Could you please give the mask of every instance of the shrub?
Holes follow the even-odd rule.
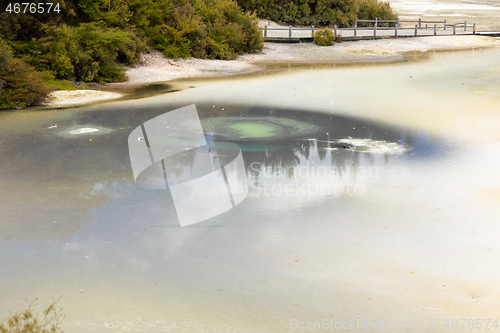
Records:
[[[68,50],[70,57],[75,68],[75,77],[77,81],[92,81],[103,82],[123,81],[127,78],[123,75],[124,70],[115,62],[128,63],[136,62],[138,53],[145,49],[145,45],[130,31],[123,30],[118,28],[111,28],[103,29],[93,23],[84,23],[75,29],[76,40],[78,44],[74,46],[75,50]]]
[[[59,313],[55,306],[56,302],[51,303],[47,308],[43,310],[43,318],[41,319],[35,314],[33,312],[33,308],[35,305],[36,300],[31,302],[27,308],[20,313],[16,313],[10,317],[5,319],[0,324],[0,333],[56,333],[63,332],[60,327],[61,321],[63,320],[64,316]]]
[[[39,73],[31,66],[20,59],[13,58],[11,49],[4,41],[0,39],[0,108],[18,108],[39,103],[43,100],[50,91],[50,88],[46,87],[43,81],[43,74]]]
[[[56,53],[52,56],[52,60],[51,64],[52,70],[55,76],[59,78],[69,78],[74,72],[74,67],[71,62],[71,60],[67,54],[68,53]]]
[[[2,39],[0,39],[0,72],[2,72],[8,65],[12,58],[12,51],[9,45]],[[2,76],[0,76],[0,99],[2,98],[3,92],[5,86],[5,82]]]
[[[7,65],[9,66],[0,69],[0,76],[4,82],[2,91],[0,93],[0,108],[20,108],[25,106],[34,105],[41,103],[50,91],[51,89],[46,86],[43,81],[43,75],[35,70],[32,66],[28,65],[21,59],[14,59]]]
[[[4,67],[12,58],[12,52],[11,48],[7,43],[7,42],[0,38],[0,67]]]
[[[319,46],[329,46],[333,45],[334,41],[334,35],[331,29],[327,28],[323,28],[325,29],[320,29],[314,32],[314,43],[315,43]]]
[[[390,6],[389,2],[380,2],[376,0],[361,0],[358,15],[358,19],[363,20],[372,20],[376,18],[380,20],[396,20],[397,16]],[[378,26],[393,26],[396,24],[383,23],[379,23]],[[373,23],[360,23],[359,26],[373,26]]]
[[[50,36],[43,39],[31,48],[44,55],[35,59],[38,70],[50,69],[56,78],[63,79],[73,79],[79,81],[90,81],[105,82],[122,81],[126,79],[124,71],[116,62],[131,63],[137,60],[138,52],[145,50],[145,45],[132,32],[114,28],[104,29],[92,23],[85,23],[75,27],[67,26],[53,27],[50,31]],[[47,60],[47,66],[43,65],[43,57]]]
[[[137,14],[145,35],[151,39],[155,48],[159,49],[168,57],[187,57],[191,56],[200,58],[221,59],[231,59],[244,52],[249,52],[262,49],[263,45],[262,33],[258,25],[257,17],[248,13],[244,13],[233,0],[207,0],[188,2],[174,8],[165,6],[168,12],[161,17],[151,13],[149,19],[145,12]],[[153,26],[152,22],[157,22]]]
[[[126,28],[132,15],[127,1],[123,0],[80,0],[78,4],[79,6],[92,22],[101,22],[110,27],[115,27]]]

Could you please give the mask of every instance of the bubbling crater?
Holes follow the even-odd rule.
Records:
[[[100,126],[85,124],[87,125],[77,125],[67,128],[60,130],[55,134],[62,137],[70,138],[74,138],[82,136],[95,135],[101,135],[110,133],[113,129]]]
[[[286,118],[281,118],[269,116],[265,117],[254,117],[235,116],[223,118],[206,118],[201,120],[202,126],[207,136],[213,136],[218,139],[233,142],[271,141],[281,141],[302,138],[319,133],[320,129],[316,124],[294,119]]]

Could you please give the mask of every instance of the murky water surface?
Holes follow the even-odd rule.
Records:
[[[268,77],[262,74],[254,78],[193,82],[193,88],[154,97],[64,110],[35,111],[27,110],[0,114],[0,296],[0,317],[24,307],[23,299],[39,297],[41,305],[63,296],[59,303],[67,317],[63,328],[68,332],[171,332],[215,331],[269,332],[293,330],[294,324],[320,321],[347,322],[360,319],[358,331],[372,331],[366,322],[391,323],[393,331],[401,331],[397,325],[425,325],[439,320],[439,325],[456,318],[497,320],[500,270],[499,216],[500,114],[500,49],[436,54],[428,60],[380,66],[364,66],[314,70],[300,69]],[[146,121],[171,110],[195,103],[208,141],[236,142],[242,150],[250,194],[235,209],[193,226],[180,228],[169,191],[143,189],[134,184],[127,144],[128,133]]]

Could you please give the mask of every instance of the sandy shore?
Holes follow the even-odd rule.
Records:
[[[439,36],[435,37],[426,37],[370,40],[343,42],[330,47],[320,47],[312,43],[290,44],[266,43],[262,52],[242,55],[233,61],[196,59],[192,58],[184,59],[169,59],[164,57],[162,53],[155,51],[141,55],[138,63],[127,70],[128,82],[107,85],[109,88],[157,82],[163,82],[183,78],[198,78],[220,76],[231,74],[255,72],[261,70],[261,65],[268,63],[366,63],[393,62],[404,60],[410,53],[419,52],[451,50],[463,50],[496,46],[500,45],[500,39],[496,38],[480,36]],[[52,93],[49,105],[57,106],[81,104],[122,97],[121,94],[91,90],[83,91],[59,91]]]
[[[445,50],[461,50],[500,45],[500,40],[495,38],[479,36],[440,36],[436,37],[426,37],[390,39],[366,40],[340,43],[330,47],[320,47],[312,43],[290,44],[266,43],[262,52],[242,55],[233,61],[193,59],[182,59],[176,60],[164,58],[162,54],[156,51],[142,56],[139,64],[126,72],[130,80],[124,84],[136,84],[167,81],[179,78],[204,77],[255,71],[260,69],[259,64],[277,62],[300,63],[310,62],[315,63],[331,63],[386,62],[397,61],[404,58],[406,53]]]
[[[50,93],[48,102],[45,104],[52,106],[67,106],[83,104],[100,101],[119,98],[123,96],[123,95],[119,93],[99,91],[100,90],[62,90]]]

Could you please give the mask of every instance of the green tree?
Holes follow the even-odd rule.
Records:
[[[132,15],[132,13],[126,0],[80,0],[79,6],[92,22],[101,22],[108,26],[126,28]]]
[[[237,0],[239,5],[247,11],[255,11],[259,17],[273,20],[283,24],[294,24],[331,26],[336,25],[340,27],[353,26],[356,19],[375,19],[376,16],[380,19],[395,19],[396,15],[390,7],[388,3],[375,0],[294,0],[290,1],[276,0]]]

